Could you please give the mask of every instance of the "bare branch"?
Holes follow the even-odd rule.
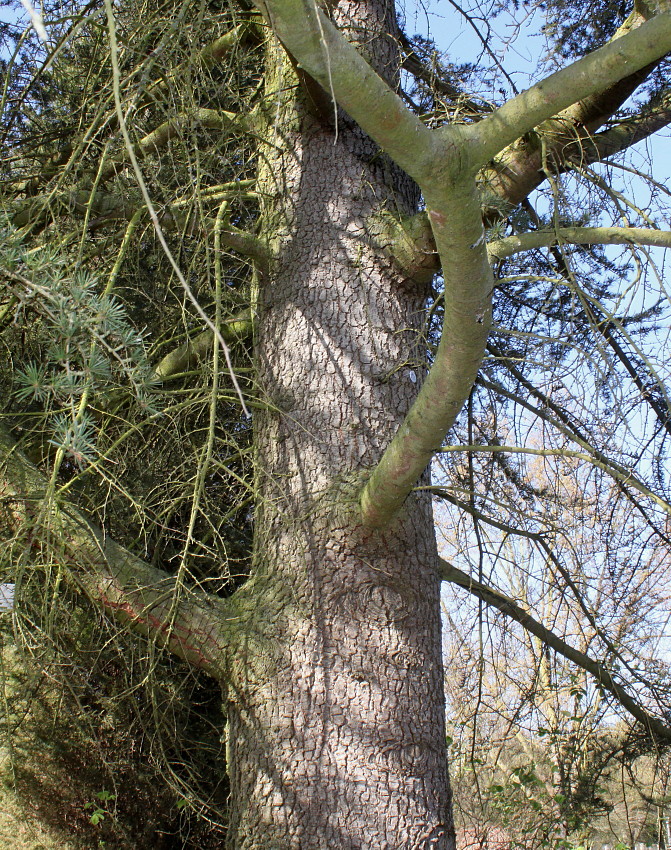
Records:
[[[652,715],[616,681],[610,672],[601,664],[586,654],[570,646],[557,635],[532,617],[528,612],[513,600],[496,590],[474,579],[445,560],[440,557],[438,566],[441,579],[462,587],[477,598],[501,611],[504,615],[521,624],[524,628],[558,653],[594,676],[600,687],[612,694],[620,704],[654,736],[666,740],[671,740],[671,728]]]
[[[667,514],[671,515],[671,505],[647,487],[632,471],[612,461],[604,462],[597,457],[595,451],[579,452],[567,449],[536,449],[527,447],[504,445],[488,445],[474,444],[472,445],[456,445],[443,447],[439,451],[444,453],[455,452],[526,454],[541,457],[562,457],[585,461],[600,469],[623,484],[627,484],[652,501]]]
[[[667,126],[671,123],[671,88],[661,94],[655,101],[650,103],[636,115],[626,118],[608,129],[575,143],[566,150],[567,168],[571,167],[572,162],[577,161],[582,165],[602,160],[615,155]]]
[[[671,248],[671,232],[646,228],[622,227],[567,227],[549,231],[533,231],[508,237],[488,243],[488,253],[491,260],[500,260],[525,251],[567,243],[580,245],[603,244],[635,244]]]

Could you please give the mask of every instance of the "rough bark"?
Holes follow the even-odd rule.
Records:
[[[366,220],[386,206],[410,213],[418,201],[415,187],[346,116],[339,114],[337,135],[300,105],[284,101],[278,124],[273,129],[260,181],[274,201],[265,205],[265,224],[274,230],[277,258],[259,293],[257,340],[259,380],[271,410],[256,416],[260,507],[257,517],[255,574],[246,592],[259,613],[253,636],[254,654],[240,649],[229,697],[233,845],[240,850],[255,848],[452,848],[453,844],[444,732],[438,576],[431,506],[425,497],[410,498],[398,523],[381,534],[358,527],[355,495],[365,469],[375,464],[414,399],[422,371],[421,320],[425,291],[407,279],[366,240]],[[338,6],[341,25],[357,20],[356,38],[382,74],[397,66],[396,45],[381,33],[395,30],[382,5],[359,1]],[[279,92],[290,77],[290,65],[283,63],[285,77],[269,81]]]

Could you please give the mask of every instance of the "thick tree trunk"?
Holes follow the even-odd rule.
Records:
[[[269,98],[270,131],[261,182],[269,197],[264,220],[275,235],[276,265],[259,290],[257,341],[259,380],[270,409],[257,417],[259,493],[255,575],[248,586],[243,643],[235,655],[229,692],[229,749],[232,792],[232,845],[238,849],[452,848],[453,842],[445,746],[437,560],[430,499],[411,496],[394,528],[379,534],[360,528],[355,493],[393,435],[416,394],[425,358],[422,338],[425,291],[404,277],[366,241],[366,219],[385,206],[408,214],[416,209],[417,190],[346,116],[339,114],[336,133],[327,99],[316,105],[309,86],[296,89],[290,104],[284,92],[297,81],[286,63]],[[338,7],[341,23],[353,14],[369,58],[382,72],[394,67],[395,43],[377,32],[392,31],[386,12],[373,2]]]

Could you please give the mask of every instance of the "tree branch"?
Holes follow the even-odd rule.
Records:
[[[512,526],[480,511],[468,502],[459,499],[453,495],[445,488],[438,486],[428,486],[426,487],[419,487],[416,489],[427,491],[432,495],[452,504],[459,508],[478,520],[507,534],[519,536],[533,541],[539,543],[543,540],[543,536],[549,531],[532,532]]]
[[[600,686],[613,695],[620,704],[654,736],[666,740],[671,740],[671,729],[661,721],[653,716],[615,680],[611,673],[602,665],[586,654],[570,646],[558,636],[532,617],[528,612],[511,599],[493,588],[477,581],[442,558],[439,558],[439,574],[442,580],[455,584],[465,589],[477,598],[501,611],[504,615],[521,624],[524,628],[558,653],[594,676]]]
[[[541,457],[562,457],[585,461],[607,473],[612,478],[623,484],[627,484],[652,501],[667,515],[671,515],[671,504],[660,497],[646,486],[632,471],[610,460],[604,462],[598,458],[593,450],[589,450],[585,453],[566,449],[535,449],[527,447],[504,445],[490,445],[475,444],[471,445],[456,445],[442,447],[439,451],[445,453],[453,452],[526,454]]]
[[[209,353],[214,341],[214,333],[208,329],[183,345],[164,356],[154,370],[154,377],[158,380],[165,382],[175,375],[185,372],[192,368]],[[222,324],[220,331],[226,343],[233,343],[249,335],[251,331],[251,312],[248,308]]]
[[[533,231],[511,236],[491,242],[487,247],[490,260],[501,260],[521,252],[566,243],[581,245],[600,244],[635,244],[671,248],[671,231],[656,230],[648,228],[620,227],[566,227],[550,231]]]
[[[254,0],[256,6],[269,20],[274,32],[287,50],[295,59],[299,68],[305,71],[320,84],[328,95],[334,96],[340,106],[410,175],[416,179],[419,173],[427,174],[433,157],[434,135],[405,105],[401,99],[370,66],[311,0]]]
[[[566,169],[570,168],[572,163],[577,161],[582,165],[588,164],[608,158],[643,140],[671,123],[671,89],[667,89],[655,102],[650,103],[637,115],[624,119],[608,129],[574,143],[566,152],[567,160]]]
[[[491,326],[493,277],[487,257],[479,194],[473,177],[467,174],[457,176],[439,187],[423,186],[429,218],[442,265],[445,284],[443,328],[433,363],[414,403],[371,475],[361,494],[361,514],[364,525],[380,529],[393,519],[456,419],[469,394],[478,372]]]
[[[177,586],[175,577],[151,566],[108,537],[69,503],[44,503],[48,485],[46,477],[25,457],[4,425],[0,424],[0,506],[3,529],[22,541],[27,550],[37,545],[52,548],[55,558],[70,565],[70,577],[74,585],[119,622],[160,645],[217,679],[225,677],[228,660],[228,649],[236,634],[236,618],[231,616],[227,602],[195,588]]]
[[[244,21],[208,44],[197,54],[194,65],[208,69],[212,68],[229,56],[232,51],[244,44],[256,45],[261,42],[259,22],[258,18]],[[149,99],[156,99],[156,95],[161,94],[166,91],[171,81],[179,80],[180,74],[184,74],[184,66],[176,69],[167,77],[158,80],[147,88],[143,98],[143,103]],[[193,69],[188,72],[192,73]]]
[[[414,404],[362,490],[360,502],[363,525],[380,529],[392,520],[456,418],[476,378],[491,325],[491,296],[494,284],[486,250],[479,193],[475,183],[475,174],[495,153],[539,123],[582,98],[593,95],[671,51],[671,12],[656,16],[654,24],[646,24],[533,87],[475,125],[453,125],[430,132],[421,123],[311,1],[299,0],[257,0],[283,44],[299,63],[422,188],[445,279],[445,319],[441,340],[432,366]]]
[[[575,103],[538,127],[527,136],[522,137],[508,148],[482,171],[480,178],[483,184],[483,203],[485,219],[490,225],[505,216],[505,208],[513,208],[546,179],[548,171],[562,172],[571,167],[571,163],[594,162],[614,153],[636,140],[636,134],[630,130],[628,143],[624,143],[628,135],[624,128],[617,138],[601,139],[596,146],[594,133],[627,99],[646,78],[657,63],[651,63],[601,91]],[[611,44],[645,22],[652,15],[647,4],[636,4],[635,10],[614,35]],[[650,133],[659,128],[652,118],[648,124]],[[669,12],[669,1],[665,0],[663,7]]]
[[[428,283],[440,269],[439,261],[432,230],[425,212],[402,218],[391,212],[385,210],[368,220],[366,224],[368,236],[380,250],[393,257],[401,271],[409,278],[420,284]]]
[[[583,614],[587,619],[594,632],[604,644],[609,652],[627,669],[633,679],[646,683],[599,626],[593,613],[586,604],[579,590],[568,571],[553,552],[546,539],[549,532],[532,532],[507,524],[479,511],[472,505],[456,498],[443,488],[437,487],[425,487],[420,489],[429,490],[433,495],[453,504],[489,526],[499,529],[507,535],[512,535],[525,538],[531,541],[540,549],[571,591],[575,600]],[[633,504],[637,504],[627,492],[623,491]]]
[[[130,221],[138,210],[137,199],[98,191],[92,196],[90,190],[76,189],[70,192],[50,194],[47,199],[42,197],[32,198],[16,206],[12,221],[15,227],[20,228],[44,218],[46,206],[53,213],[53,207],[60,208],[69,213],[75,212],[84,215],[88,212],[91,216],[89,227],[99,226],[101,222],[112,222],[120,220]],[[203,188],[200,195],[200,201],[203,206],[218,203],[224,200],[243,200],[256,197],[252,188],[256,180],[250,179],[231,182]],[[178,198],[167,205],[161,222],[170,228],[171,216],[176,226],[181,226],[185,222],[172,212],[194,204],[193,196]]]
[[[249,120],[249,116],[243,116],[237,113],[222,111],[206,108],[199,108],[192,111],[181,113],[165,122],[142,138],[134,147],[135,154],[138,159],[142,159],[149,155],[157,153],[164,148],[173,138],[177,137],[184,126],[192,123],[206,129],[230,132],[237,128],[244,129]],[[100,177],[100,182],[105,182],[131,163],[129,155],[126,150],[120,157],[103,168]]]
[[[671,50],[671,12],[665,12],[655,17],[536,84],[512,99],[481,121],[469,127],[474,146],[473,161],[482,167],[499,152],[525,134],[577,102],[603,92],[619,81],[658,60]]]

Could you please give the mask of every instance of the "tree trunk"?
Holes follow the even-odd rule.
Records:
[[[380,534],[360,527],[355,493],[397,429],[416,394],[426,361],[423,331],[425,288],[407,279],[365,239],[367,219],[384,208],[410,213],[417,210],[418,191],[344,113],[336,117],[331,102],[307,80],[299,86],[290,64],[278,61],[277,46],[269,45],[268,124],[260,185],[267,198],[263,218],[277,261],[259,287],[256,337],[259,383],[269,408],[256,417],[258,472],[255,569],[240,606],[246,608],[229,686],[229,767],[232,789],[231,843],[237,850],[453,848],[454,844],[445,745],[437,558],[430,499],[411,495],[397,524]],[[375,0],[338,5],[337,17],[379,72],[391,78],[398,68],[393,13]]]

